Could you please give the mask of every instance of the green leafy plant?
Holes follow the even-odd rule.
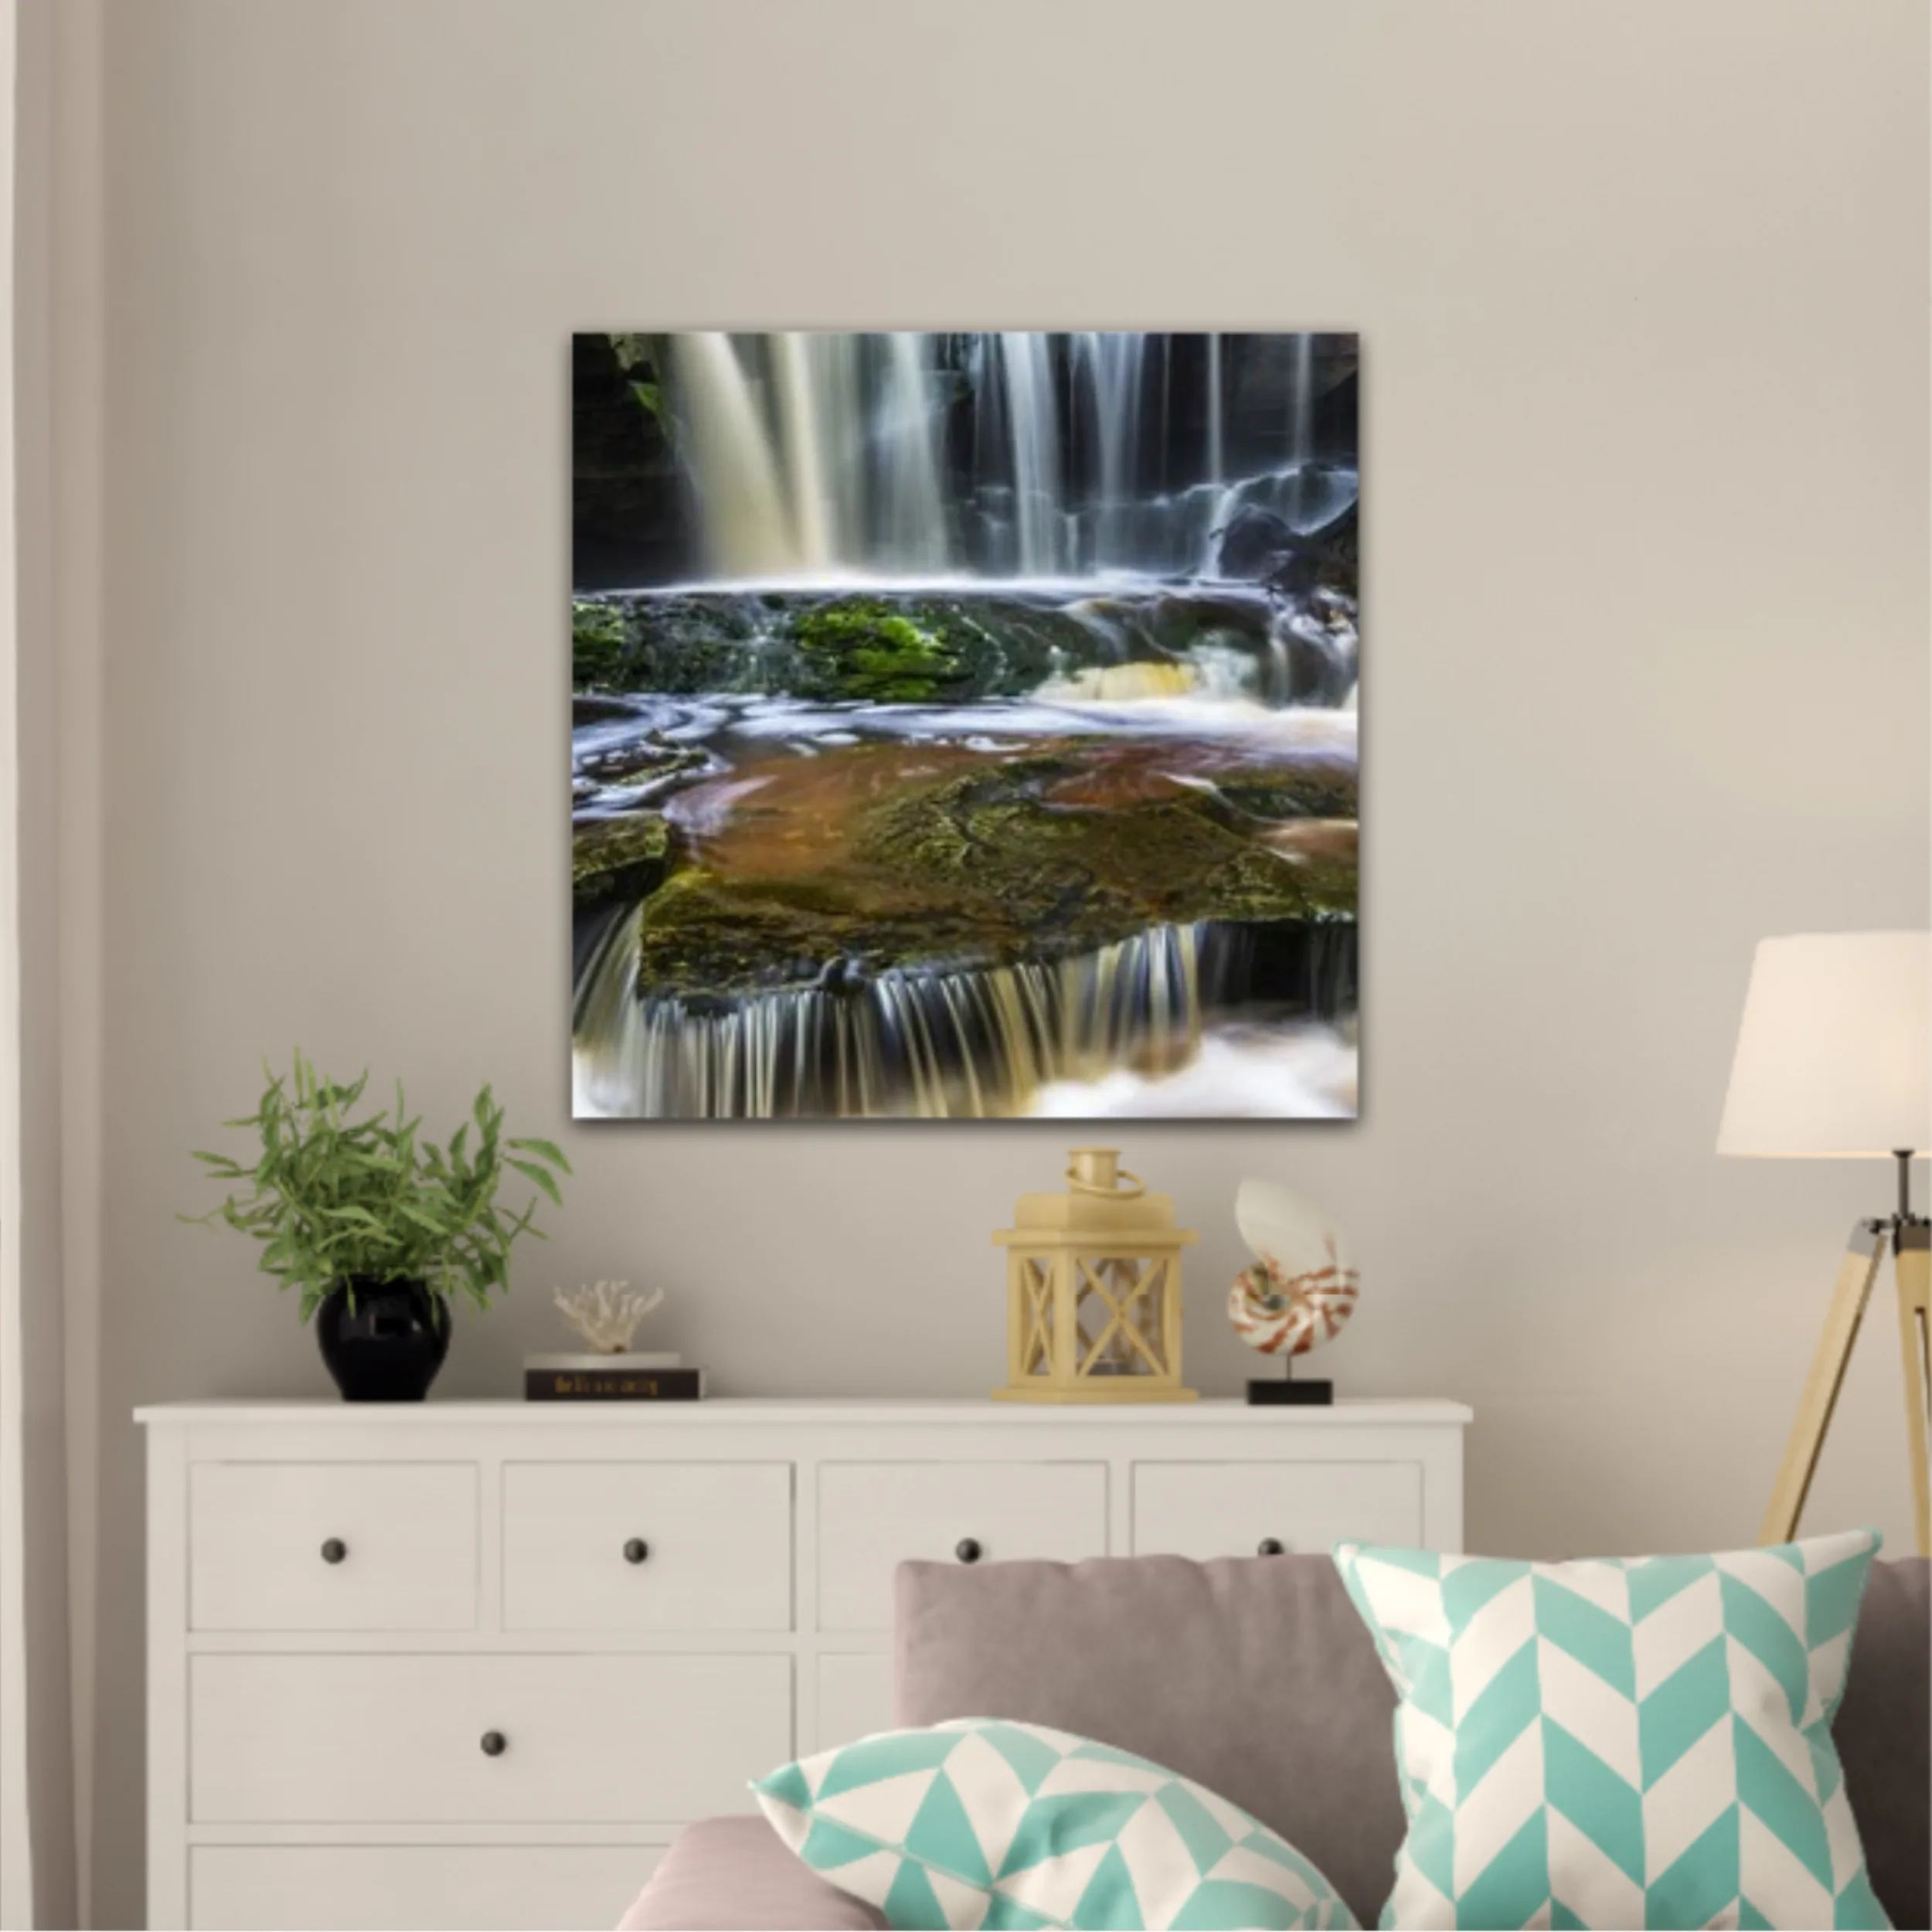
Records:
[[[506,1169],[521,1175],[553,1204],[562,1204],[556,1175],[571,1172],[566,1155],[551,1141],[502,1136],[503,1112],[487,1084],[475,1099],[471,1120],[458,1127],[441,1148],[420,1135],[421,1117],[408,1116],[400,1082],[393,1111],[352,1118],[369,1077],[344,1084],[322,1077],[298,1049],[290,1080],[264,1065],[268,1083],[256,1113],[223,1124],[258,1134],[261,1152],[251,1163],[206,1151],[195,1153],[215,1179],[247,1184],[206,1215],[182,1219],[230,1226],[263,1243],[259,1267],[299,1294],[304,1321],[332,1290],[360,1277],[382,1281],[420,1281],[444,1297],[460,1291],[485,1308],[493,1291],[508,1289],[508,1260],[513,1243],[525,1233],[545,1238],[534,1223],[539,1200],[513,1213],[495,1200]]]

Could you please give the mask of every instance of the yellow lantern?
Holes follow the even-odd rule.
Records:
[[[1192,1401],[1197,1392],[1182,1386],[1181,1249],[1196,1239],[1195,1232],[1176,1226],[1171,1198],[1148,1192],[1138,1177],[1119,1167],[1117,1148],[1072,1149],[1066,1192],[1026,1194],[1018,1203],[1015,1226],[995,1233],[992,1240],[1008,1250],[1009,1385],[992,1392],[999,1399],[1070,1403]]]

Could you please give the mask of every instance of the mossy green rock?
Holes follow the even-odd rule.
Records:
[[[792,633],[802,657],[804,696],[883,702],[927,702],[948,691],[962,691],[969,685],[961,656],[948,648],[942,633],[924,628],[904,612],[877,601],[855,600],[802,611],[793,619]]]
[[[624,659],[626,629],[623,614],[615,605],[593,599],[574,599],[573,605],[573,682],[579,692],[610,688],[617,679]]]
[[[671,852],[671,830],[662,817],[651,812],[579,820],[573,828],[573,901],[580,910],[614,901],[639,900],[655,891],[665,881]]]
[[[645,903],[641,930],[640,990],[694,997],[814,982],[847,969],[874,974],[895,967],[972,967],[1059,958],[1125,939],[1153,925],[1210,920],[1306,923],[1353,918],[1357,881],[1352,834],[1301,852],[1277,849],[1260,827],[1211,792],[1185,791],[1090,810],[1055,803],[1053,785],[1080,774],[1075,762],[1043,755],[898,788],[856,816],[814,870],[773,876],[734,873],[726,864],[679,872]],[[1256,776],[1279,792],[1312,781],[1291,767]],[[1337,776],[1325,795],[1341,804],[1348,786]]]
[[[1272,648],[1275,611],[1263,591],[1236,586],[1104,592],[1070,602],[1056,594],[978,586],[955,589],[896,589],[845,594],[815,590],[675,590],[606,593],[576,600],[574,671],[579,692],[793,694],[816,699],[913,702],[1029,696],[1049,679],[1102,665],[1179,661],[1208,645],[1249,655],[1261,677]]]

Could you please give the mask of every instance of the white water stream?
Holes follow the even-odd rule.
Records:
[[[1315,338],[1295,337],[1288,421],[1236,472],[1228,390],[1231,339],[1213,334],[1189,352],[1205,380],[1192,457],[1176,458],[1172,373],[1180,338],[1128,332],[1086,332],[1066,336],[1015,330],[961,338],[930,333],[692,333],[671,337],[670,374],[709,579],[820,582],[869,576],[1054,577],[1196,569],[1213,526],[1247,502],[1318,522],[1352,501],[1352,473],[1314,489]],[[968,371],[975,389],[968,447],[948,454],[948,412]]]

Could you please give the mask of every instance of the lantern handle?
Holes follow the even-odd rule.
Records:
[[[1138,1198],[1146,1193],[1146,1183],[1138,1175],[1123,1168],[1117,1171],[1117,1182],[1131,1185],[1099,1185],[1083,1179],[1075,1166],[1070,1165],[1064,1175],[1071,1191],[1107,1198],[1124,1199]]]

